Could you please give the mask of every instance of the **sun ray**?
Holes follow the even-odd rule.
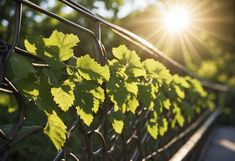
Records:
[[[201,39],[200,40],[198,36],[195,35],[197,34],[195,34],[191,31],[189,31],[188,34],[196,40],[197,40],[197,41],[200,45],[206,49],[209,47],[207,46],[206,45]]]
[[[161,36],[156,42],[155,44],[160,48],[164,45],[165,42],[168,38],[168,33],[166,32],[164,32]],[[170,38],[169,40],[171,40]]]
[[[193,21],[196,22],[200,22],[198,23],[203,22],[208,22],[206,23],[211,22],[217,22],[218,24],[218,22],[222,23],[233,24],[234,22],[232,21],[234,21],[233,17],[223,16],[217,17],[219,16],[215,17],[208,17],[198,18]]]
[[[189,48],[190,53],[194,55],[194,58],[198,59],[200,61],[202,59],[200,55],[196,49],[193,44],[190,40],[188,36],[189,29],[187,33],[188,34],[184,33],[182,35],[186,43]]]
[[[235,44],[234,39],[233,41],[234,38],[222,35],[215,32],[213,32],[205,28],[201,28],[197,26],[192,26],[193,29],[197,30],[197,32],[206,32],[210,35],[218,39],[231,44]]]
[[[160,27],[152,33],[146,37],[147,40],[152,38],[154,36],[158,34],[159,34],[159,33],[164,31],[164,27],[160,26],[162,27]]]

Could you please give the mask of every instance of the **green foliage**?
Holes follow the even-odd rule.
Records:
[[[66,127],[63,122],[53,110],[53,112],[52,114],[48,114],[48,119],[45,127],[44,130],[43,130],[46,135],[48,135],[51,140],[54,144],[57,150],[60,150],[64,143],[66,138]]]
[[[7,108],[7,112],[10,113],[12,113],[16,111],[17,109],[17,103],[14,97],[15,96],[10,96],[6,94],[0,94],[0,107],[2,107]]]
[[[140,61],[140,59],[137,54],[133,51],[128,50],[124,45],[122,45],[116,48],[113,48],[113,54],[115,58],[114,59],[109,61],[109,65],[111,74],[111,77],[106,86],[107,88],[107,93],[110,99],[114,104],[114,111],[121,111],[124,113],[130,111],[134,114],[139,104],[138,99],[137,101],[138,89],[138,82],[135,80],[138,78],[145,75],[145,72]]]
[[[148,121],[147,130],[150,135],[155,139],[157,139],[159,132],[158,124],[157,121],[158,117],[156,112],[153,112],[152,115],[153,115]]]
[[[174,128],[178,126],[182,127],[186,121],[191,121],[195,113],[206,107],[213,109],[213,101],[208,97],[201,84],[195,79],[170,74],[169,70],[162,64],[152,59],[147,59],[142,62],[135,51],[131,51],[124,44],[112,49],[114,58],[108,61],[107,65],[102,66],[88,55],[76,57],[73,50],[79,41],[78,37],[72,34],[65,34],[56,30],[52,34],[49,38],[35,37],[29,37],[25,42],[25,46],[27,51],[41,59],[41,63],[46,63],[50,67],[40,68],[33,68],[32,61],[15,54],[10,60],[11,69],[10,74],[15,83],[25,97],[46,114],[47,122],[43,132],[51,139],[57,150],[61,149],[65,141],[66,131],[66,126],[60,116],[74,108],[86,126],[91,126],[102,106],[105,100],[112,103],[108,107],[108,119],[113,128],[116,133],[121,134],[125,126],[125,120],[129,116],[135,116],[138,108],[144,108],[149,112],[149,116],[147,120],[147,132],[155,139],[164,135],[170,127]],[[170,113],[173,118],[166,118],[165,113]]]
[[[36,72],[34,68],[33,68],[31,64],[33,63],[29,61],[28,60],[28,59],[20,55],[14,54],[13,54],[11,58],[10,64],[11,66],[14,77],[15,78],[19,79],[26,78],[29,74],[34,73]]]

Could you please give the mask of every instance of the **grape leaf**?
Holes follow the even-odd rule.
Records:
[[[75,86],[72,81],[71,83],[69,80],[67,80],[63,82],[62,86],[58,87],[55,87],[51,88],[51,93],[53,96],[53,98],[54,100],[63,111],[66,111],[72,106],[75,99],[75,97],[73,91]]]
[[[174,128],[176,123],[177,122],[180,126],[181,128],[184,124],[185,120],[181,112],[181,110],[176,103],[175,105],[174,103],[173,108],[174,106],[173,111],[174,115],[173,119],[171,123],[172,128]]]
[[[76,107],[77,111],[77,113],[83,121],[87,126],[90,126],[92,122],[94,117],[93,117],[92,113],[88,113],[81,108],[80,107]]]
[[[203,88],[200,82],[195,79],[190,79],[190,83],[191,83],[194,89],[201,97],[205,97],[207,94],[207,93]]]
[[[47,47],[48,46],[54,46],[58,47],[59,51],[58,56],[60,61],[65,61],[72,57],[74,55],[73,50],[72,48],[76,46],[79,41],[79,40],[77,36],[73,34],[65,34],[56,30],[55,30],[49,38],[45,38],[44,41]]]
[[[102,84],[103,81],[108,81],[110,77],[110,74],[109,69],[107,65],[103,66],[102,66],[99,64],[93,59],[88,55],[86,55],[77,59],[77,65],[79,74],[85,79],[88,80],[95,80],[100,84]]]
[[[128,97],[129,97],[129,94],[126,88],[125,89],[125,85],[124,82],[120,79],[114,76],[112,77],[111,77],[109,81],[106,83],[107,93],[111,100],[114,104],[114,110],[117,111],[120,109],[124,108],[126,102]]]
[[[59,56],[60,46],[50,46],[46,44],[45,43],[45,42],[47,39],[40,37],[28,37],[27,41],[26,39],[25,42],[25,46],[27,51],[32,54],[37,56],[43,60],[43,61],[49,65],[50,70],[47,71],[47,74],[50,79],[52,84],[54,84],[58,85],[59,80],[60,82],[61,74],[65,68],[65,65],[59,60]]]
[[[150,135],[155,139],[157,139],[158,135],[158,125],[156,124],[151,124],[153,125],[149,124],[147,126],[147,130]]]
[[[190,86],[186,79],[183,77],[178,76],[180,75],[175,74],[173,77],[173,79],[174,83],[179,85],[185,88],[189,88]]]
[[[167,99],[163,101],[163,107],[168,110],[170,109],[171,104],[170,99]]]
[[[58,116],[54,110],[53,113],[48,115],[48,119],[45,127],[43,131],[45,134],[49,136],[50,140],[51,140],[58,151],[60,150],[65,142],[66,138],[66,128],[67,128],[63,122]]]
[[[105,96],[104,95],[104,91],[101,87],[97,87],[97,88],[90,90],[90,92],[93,96],[94,101],[92,102],[94,103],[93,106],[92,111],[95,113],[97,113],[101,102],[102,104],[104,101]]]
[[[164,136],[165,132],[166,133],[168,129],[168,123],[166,118],[164,118],[160,121],[159,126],[159,134],[162,136]]]
[[[143,66],[146,71],[147,75],[152,78],[156,78],[159,79],[159,78],[163,79],[168,82],[172,79],[172,76],[171,75],[165,66],[159,62],[152,59],[146,59],[146,60],[142,62]]]
[[[139,91],[138,96],[139,100],[143,103],[144,106],[148,107],[148,109],[152,109],[154,105],[153,99],[154,100],[156,98],[156,94],[154,94],[158,91],[158,87],[156,87],[149,83],[146,83],[142,85],[139,85]]]
[[[191,121],[194,116],[194,114],[195,114],[193,109],[191,105],[186,101],[183,101],[182,104],[183,109],[186,114],[189,121]]]
[[[152,112],[153,116],[149,118],[151,119],[148,120],[147,130],[150,135],[155,139],[157,139],[159,131],[158,133],[159,129],[158,128],[157,117],[157,113],[154,111]]]
[[[138,89],[137,82],[126,82],[124,85],[126,89],[129,93],[131,93],[135,96],[137,96],[138,93]]]
[[[125,68],[127,75],[129,75],[133,77],[136,77],[145,76],[145,70],[143,68],[139,58],[135,51],[131,51],[124,45],[119,45],[121,46],[112,49],[113,54],[116,59],[118,59],[118,62],[121,64],[125,66]]]
[[[10,59],[10,63],[14,76],[14,81],[17,81],[23,78],[26,78],[29,74],[33,73],[37,73],[36,72],[32,65],[32,62],[28,59],[22,56],[17,54],[13,54]]]
[[[93,120],[93,113],[97,113],[99,109],[100,104],[103,103],[104,99],[104,91],[99,85],[99,84],[94,81],[85,81],[78,84],[77,83],[75,94],[76,92],[76,100],[75,104],[77,107],[77,111],[86,125],[90,126]]]
[[[139,106],[139,102],[135,96],[131,95],[129,99],[127,101],[127,111],[131,111],[134,115],[135,113],[135,112],[138,106]]]
[[[51,93],[51,89],[50,85],[48,81],[48,79],[45,74],[41,74],[39,77],[39,80],[37,82],[38,94],[35,96],[34,97],[35,103],[39,109],[44,111],[51,112],[52,112],[52,110],[57,108],[57,106],[53,100],[53,97]]]
[[[177,85],[174,85],[173,87],[176,93],[179,98],[184,99],[185,98],[185,94],[183,90]]]
[[[111,123],[113,128],[116,133],[121,134],[123,130],[124,126],[124,116],[122,112],[120,111],[115,111],[117,112],[113,112],[109,115],[108,119]]]
[[[7,109],[8,113],[12,113],[16,111],[17,109],[17,103],[15,97],[13,96],[8,95],[3,93],[4,94],[0,94],[0,107],[7,107]]]

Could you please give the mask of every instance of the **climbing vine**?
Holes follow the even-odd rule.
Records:
[[[151,59],[141,60],[135,51],[131,51],[124,44],[112,49],[113,58],[108,60],[107,64],[103,66],[98,63],[88,54],[80,57],[76,57],[73,50],[80,41],[78,37],[72,34],[65,34],[56,30],[48,38],[38,37],[28,37],[24,42],[26,50],[31,54],[36,56],[41,60],[37,63],[45,64],[45,67],[37,67],[33,66],[33,61],[17,54],[13,54],[10,60],[10,66],[7,74],[18,88],[27,101],[32,102],[37,108],[45,113],[47,120],[43,131],[48,136],[55,146],[57,150],[61,149],[66,139],[66,126],[62,117],[57,113],[66,113],[70,108],[74,108],[81,119],[86,126],[91,126],[97,116],[98,111],[102,108],[106,99],[110,103],[108,109],[108,119],[114,130],[117,134],[121,134],[124,128],[127,115],[136,115],[138,108],[144,108],[149,112],[148,123],[146,129],[151,136],[155,139],[165,134],[169,128],[182,127],[186,121],[191,121],[196,113],[200,113],[203,108],[208,108],[212,110],[214,106],[211,98],[203,88],[198,80],[188,77],[184,77],[177,75],[172,75],[168,69],[158,61]],[[171,120],[165,116],[165,113],[171,113]]]

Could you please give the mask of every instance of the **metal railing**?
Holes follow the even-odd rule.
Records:
[[[127,126],[130,131],[119,135],[114,133],[106,122],[108,113],[107,104],[104,104],[104,110],[100,111],[98,115],[100,115],[99,126],[93,129],[85,127],[81,122],[81,121],[78,115],[68,129],[66,142],[61,151],[55,156],[54,161],[71,159],[76,161],[81,160],[114,160],[114,158],[121,160],[169,160],[177,150],[198,128],[206,119],[210,116],[211,112],[207,111],[197,116],[191,123],[187,123],[183,128],[179,128],[175,130],[170,129],[168,133],[164,137],[160,137],[157,141],[153,141],[144,129],[146,128],[147,119],[149,112],[143,109],[139,109],[136,116]],[[20,33],[22,13],[22,6],[24,5],[29,7],[76,29],[88,34],[94,40],[96,49],[95,56],[96,60],[102,64],[106,64],[106,51],[101,39],[102,26],[106,27],[123,38],[145,51],[148,56],[163,62],[167,67],[175,69],[178,74],[187,75],[199,79],[206,88],[217,91],[224,91],[228,90],[228,87],[203,80],[187,69],[167,56],[147,41],[131,32],[109,22],[97,16],[81,5],[71,0],[58,0],[62,3],[83,15],[94,23],[96,27],[94,31],[66,19],[54,13],[44,9],[30,1],[26,0],[15,0],[15,21],[13,42],[11,44],[7,44],[1,40],[0,43],[0,92],[2,92],[14,95],[17,101],[19,109],[19,114],[18,118],[7,135],[0,129],[0,159],[5,160],[10,156],[12,148],[21,141],[36,133],[42,132],[43,126],[36,126],[22,136],[17,135],[23,127],[25,118],[27,119],[25,104],[20,93],[10,81],[5,77],[7,64],[12,53],[13,52],[37,59],[39,58],[27,53],[27,51],[16,46]],[[74,152],[76,149],[70,150],[68,147],[70,136],[71,138],[75,129],[79,131],[81,145],[78,157]],[[100,142],[100,145],[94,145],[94,142]]]

